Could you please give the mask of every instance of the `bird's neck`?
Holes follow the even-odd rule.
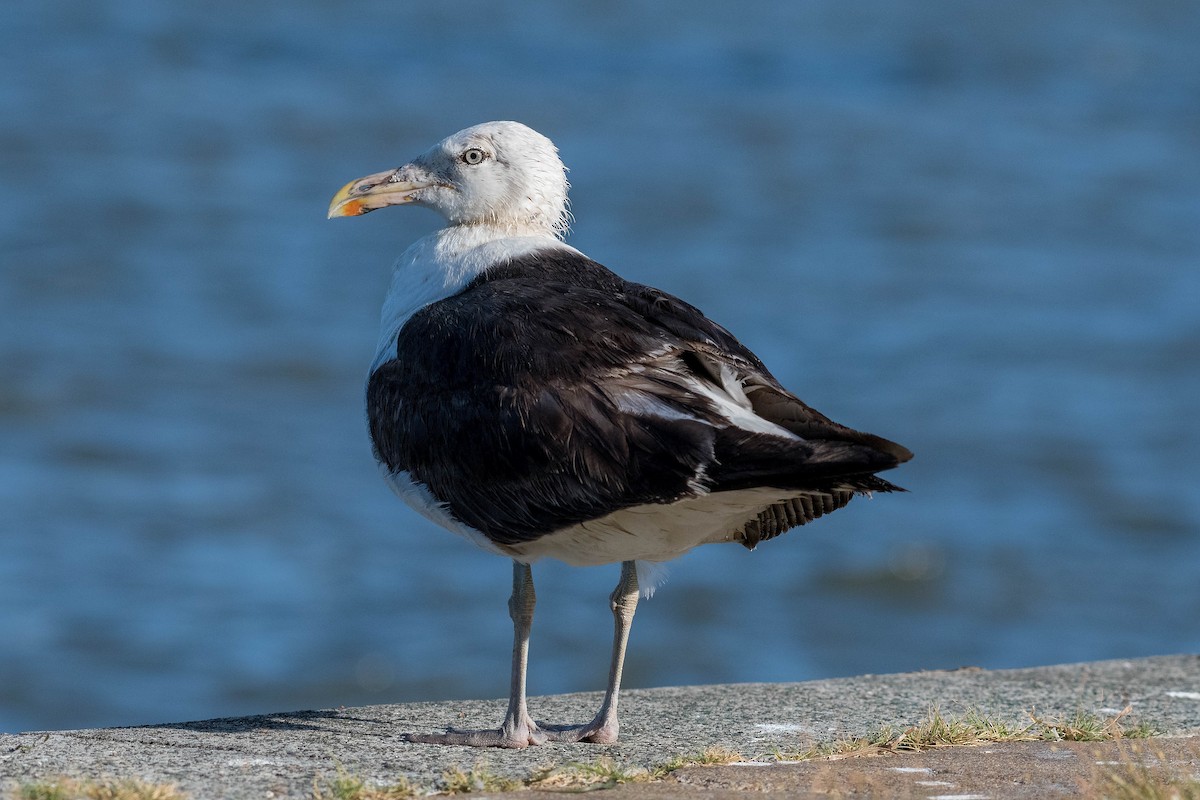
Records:
[[[468,281],[489,266],[506,258],[524,254],[539,247],[563,245],[553,230],[543,225],[506,223],[478,222],[450,225],[416,242],[404,255],[421,246],[432,247],[432,256],[439,266],[451,273],[465,272],[470,274]]]
[[[394,267],[390,287],[382,309],[380,336],[372,371],[395,355],[396,336],[410,317],[428,305],[459,293],[472,281],[491,266],[541,250],[558,248],[578,252],[561,241],[551,229],[531,226],[517,230],[508,225],[480,224],[449,226],[418,240],[401,255]]]

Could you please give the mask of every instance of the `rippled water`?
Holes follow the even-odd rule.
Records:
[[[996,667],[1200,650],[1200,424],[1200,9],[1187,2],[929,3],[392,4],[17,0],[0,8],[0,731],[133,723],[360,703],[505,694],[507,689],[509,568],[404,510],[377,477],[365,436],[361,392],[391,258],[437,220],[421,209],[326,223],[326,200],[347,179],[399,164],[454,129],[492,118],[522,119],[555,139],[572,171],[576,246],[629,277],[682,294],[739,334],[802,397],[839,420],[903,441],[918,457],[892,476],[913,493],[864,502],[754,551],[712,547],[679,560],[662,592],[638,610],[626,685],[782,680],[975,664]],[[613,568],[580,570],[540,565],[531,683],[534,694],[601,687],[607,660]]]

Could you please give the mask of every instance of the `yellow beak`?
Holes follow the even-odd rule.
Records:
[[[419,190],[435,184],[433,181],[404,181],[395,179],[400,170],[391,170],[360,178],[348,183],[337,192],[330,203],[328,214],[329,218],[361,215],[386,206],[404,204],[412,202],[412,194]]]

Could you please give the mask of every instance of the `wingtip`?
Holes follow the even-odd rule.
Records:
[[[907,448],[899,444],[872,434],[865,434],[862,443],[881,453],[891,457],[895,461],[888,468],[900,465],[912,459],[913,453]]]

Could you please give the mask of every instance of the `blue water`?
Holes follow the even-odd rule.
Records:
[[[521,119],[555,139],[572,171],[576,246],[628,276],[683,295],[736,332],[800,396],[837,419],[908,444],[917,458],[890,477],[913,491],[864,502],[756,550],[709,547],[676,562],[670,582],[638,611],[626,685],[787,680],[965,665],[1001,667],[1200,650],[1200,423],[1200,5],[1164,0],[979,3],[472,3],[18,0],[0,6],[0,630],[0,731],[138,723],[366,703],[506,694],[509,567],[406,511],[378,478],[365,436],[362,387],[392,257],[438,222],[427,210],[400,210],[326,223],[327,198],[348,179],[399,164],[448,133],[486,119]],[[614,567],[582,570],[540,565],[530,687],[533,694],[600,688],[606,670]]]

